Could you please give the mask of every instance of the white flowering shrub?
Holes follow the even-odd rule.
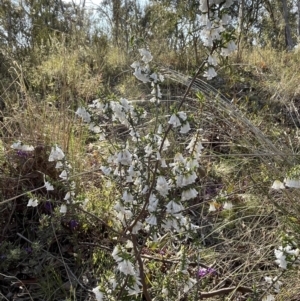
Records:
[[[90,107],[91,116],[102,116],[110,126],[122,125],[128,128],[129,136],[123,144],[115,142],[106,130],[106,126],[100,126],[90,121],[89,126],[90,130],[99,134],[99,140],[109,139],[112,143],[110,154],[100,168],[104,176],[117,183],[116,200],[114,205],[115,215],[113,223],[114,227],[125,240],[124,245],[116,244],[112,255],[116,262],[119,273],[112,277],[119,283],[112,289],[107,290],[108,284],[105,279],[101,279],[99,290],[106,296],[119,295],[118,291],[122,286],[122,295],[136,295],[142,293],[150,300],[145,275],[148,265],[143,263],[141,256],[144,246],[151,241],[155,242],[168,233],[175,233],[175,238],[170,240],[177,244],[184,244],[197,228],[184,213],[185,203],[198,195],[195,185],[202,150],[201,135],[196,131],[187,137],[187,143],[174,149],[170,149],[171,144],[167,135],[172,131],[177,135],[185,135],[191,131],[187,114],[178,108],[162,123],[159,115],[149,129],[145,128],[144,122],[147,115],[144,109],[135,106],[129,101],[123,98],[119,101],[111,100],[100,101],[96,99]],[[139,49],[142,56],[142,62],[137,61],[132,64],[135,77],[145,83],[151,82],[153,96],[150,101],[158,105],[162,96],[160,90],[160,84],[164,79],[162,75],[151,71],[149,64],[153,58],[150,52],[145,49]],[[187,271],[187,258],[183,267],[178,270],[179,276],[176,291],[181,292],[187,292],[195,281],[195,277],[190,277]],[[92,120],[84,108],[79,108],[76,113],[85,122]],[[141,246],[138,242],[142,232],[145,236]],[[168,286],[164,290],[165,295]]]

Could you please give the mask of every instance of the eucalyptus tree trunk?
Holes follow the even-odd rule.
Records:
[[[298,21],[297,32],[299,38],[300,36],[300,0],[297,1],[298,16]]]
[[[282,11],[285,24],[285,34],[286,46],[288,50],[290,50],[292,49],[294,45],[293,44],[291,32],[291,29],[288,20],[288,13],[287,0],[281,0],[282,6]]]
[[[121,16],[120,17],[121,9],[121,0],[112,0],[112,9],[113,17],[112,15],[113,21],[113,38],[115,45],[118,45],[119,40],[120,22],[121,24],[120,20]]]

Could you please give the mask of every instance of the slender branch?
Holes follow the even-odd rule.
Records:
[[[150,295],[149,294],[146,281],[145,280],[145,276],[143,266],[144,265],[140,255],[140,253],[138,249],[138,245],[136,237],[136,235],[132,235],[131,238],[132,236],[131,240],[133,244],[133,248],[135,255],[137,261],[139,265],[140,275],[142,285],[143,289],[143,294],[147,301],[151,301],[152,300]]]
[[[238,291],[244,293],[253,293],[253,291],[251,288],[242,286],[239,286],[235,287],[231,287],[223,288],[218,290],[207,292],[201,292],[200,295],[200,300],[203,299],[210,298],[215,296],[222,295],[230,293],[234,291]]]

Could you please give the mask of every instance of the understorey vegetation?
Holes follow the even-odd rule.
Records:
[[[4,1],[0,6],[0,224],[0,300],[149,301],[214,300],[250,301],[299,300],[300,165],[298,159],[300,82],[296,2],[214,0],[186,1],[102,1],[97,5],[56,0],[46,1]]]

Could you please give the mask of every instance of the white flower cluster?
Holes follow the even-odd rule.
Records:
[[[14,143],[11,145],[11,149],[12,147],[13,149],[22,151],[27,152],[34,151],[34,147],[30,145],[26,145],[21,142],[22,141],[18,141]]]
[[[136,78],[144,83],[152,82],[150,83],[153,88],[150,95],[154,96],[150,99],[150,102],[159,102],[162,97],[162,94],[160,88],[159,83],[164,81],[164,78],[162,74],[158,73],[151,73],[150,70],[148,63],[152,61],[153,57],[149,51],[144,48],[140,49],[139,48],[139,52],[142,57],[141,59],[143,63],[138,62],[140,61],[136,61],[130,66],[135,70],[133,74]]]
[[[217,74],[214,67],[217,65],[217,57],[213,53],[216,48],[220,48],[220,54],[223,56],[227,56],[236,50],[236,46],[233,40],[224,40],[224,36],[222,34],[230,24],[231,18],[226,12],[231,5],[233,4],[233,0],[226,0],[224,3],[224,0],[200,0],[200,5],[199,7],[202,14],[200,18],[202,29],[200,33],[204,46],[211,50],[207,60],[207,64],[208,66],[207,70],[203,75],[209,80],[216,76]]]
[[[117,264],[117,269],[123,274],[127,277],[130,277],[130,285],[126,285],[125,289],[128,291],[128,295],[135,295],[140,293],[141,291],[141,286],[142,286],[138,270],[131,261],[133,254],[128,253],[122,246],[117,245],[114,249],[112,253],[112,257],[113,257]]]
[[[294,247],[290,245],[285,246],[285,247],[281,246],[277,249],[273,250],[276,258],[275,262],[277,263],[279,267],[285,270],[287,269],[287,265],[289,261],[298,259],[299,254],[299,249]],[[267,289],[273,288],[274,293],[278,294],[283,283],[280,281],[278,276],[273,277],[267,276],[264,277],[265,281],[268,285]],[[262,301],[275,301],[275,296],[271,293],[272,294],[269,293],[262,298]]]
[[[135,143],[140,138],[140,134],[135,126],[138,124],[139,120],[146,117],[146,112],[143,110],[138,111],[131,103],[131,102],[124,98],[122,98],[118,101],[109,101],[104,104],[98,99],[94,100],[92,104],[88,106],[93,110],[96,115],[100,115],[106,119],[111,121],[115,123],[121,124],[125,126],[129,129],[129,133]],[[105,140],[106,136],[105,130],[101,127],[91,122],[89,125],[90,130],[95,133],[100,134],[99,140]]]
[[[201,143],[199,133],[191,137],[189,143],[184,151],[187,155],[186,157],[179,153],[175,155],[174,159],[166,158],[166,153],[169,149],[170,143],[167,137],[168,128],[180,128],[180,134],[186,134],[191,130],[187,114],[179,110],[170,116],[168,123],[164,125],[157,121],[155,129],[146,133],[142,133],[140,125],[146,115],[145,111],[135,107],[126,99],[122,98],[118,101],[96,100],[89,107],[96,115],[100,115],[110,124],[127,126],[130,138],[122,144],[118,143],[111,149],[110,154],[100,168],[104,176],[117,183],[120,189],[116,192],[114,205],[115,215],[115,226],[128,235],[136,235],[141,230],[148,232],[151,240],[170,231],[174,231],[183,234],[182,237],[187,237],[198,227],[191,223],[188,217],[184,216],[184,202],[197,197],[198,192],[195,188],[196,174],[203,147]],[[126,285],[127,294],[139,294],[141,285],[139,271],[132,260],[134,256],[121,246],[117,246],[112,253],[117,265],[117,270],[125,277],[131,277],[130,286]],[[148,64],[152,59],[151,53],[144,49],[140,49],[143,63],[135,62],[131,65],[135,70],[134,75],[143,82],[151,82],[153,89],[152,94],[155,99],[149,100],[158,102],[161,97],[159,83],[163,81],[163,77],[159,74],[150,72],[150,68]],[[82,107],[77,113],[88,124],[90,120],[89,128],[94,132],[100,134],[100,139],[107,139],[106,128],[91,123],[92,119]],[[188,276],[184,285],[185,292],[190,289],[194,282]],[[95,288],[95,293],[100,299],[104,291]],[[178,198],[178,190],[182,192]]]
[[[75,196],[75,182],[69,180],[70,171],[72,168],[70,164],[65,160],[65,155],[61,148],[56,145],[51,149],[51,151],[48,160],[50,162],[56,162],[55,168],[59,169],[63,169],[59,176],[63,181],[66,181],[65,185],[68,189],[69,190],[66,194],[64,198],[65,202],[67,203],[61,205],[60,212],[64,214],[65,213],[67,212],[67,208],[66,204],[72,203],[72,201]],[[52,185],[48,182],[45,182],[45,186],[47,190],[52,190],[54,189]]]
[[[279,267],[283,269],[287,269],[287,265],[288,261],[287,260],[287,256],[298,257],[299,255],[299,249],[293,249],[293,247],[289,245],[288,245],[285,247],[281,246],[277,249],[274,250],[274,253],[276,258],[275,262],[277,263]]]
[[[187,120],[187,116],[185,112],[178,112],[177,114],[173,114],[170,118],[169,122],[167,123],[171,124],[174,128],[181,126],[180,133],[182,134],[186,134],[191,130],[189,122]]]

